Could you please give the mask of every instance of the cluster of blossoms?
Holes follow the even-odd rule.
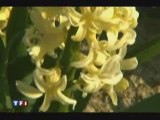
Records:
[[[73,105],[73,109],[78,101],[73,98],[62,93],[66,88],[68,82],[70,82],[67,75],[62,73],[62,68],[58,63],[53,67],[49,69],[41,67],[44,61],[45,54],[51,56],[55,59],[57,59],[61,56],[56,52],[57,47],[63,51],[65,50],[66,40],[68,32],[71,27],[78,27],[76,34],[71,35],[71,40],[75,42],[79,43],[88,49],[85,51],[80,51],[75,54],[78,56],[75,61],[71,61],[70,67],[81,70],[79,77],[72,81],[75,89],[82,91],[82,96],[85,97],[89,93],[94,93],[100,90],[104,90],[110,97],[114,105],[117,105],[117,92],[120,92],[126,89],[129,85],[127,80],[123,76],[122,70],[131,70],[136,68],[138,64],[137,57],[129,58],[125,58],[127,51],[127,46],[135,44],[136,33],[134,29],[137,25],[137,20],[139,15],[135,8],[136,7],[33,7],[28,9],[29,15],[30,13],[30,18],[33,24],[28,28],[26,30],[23,40],[24,41],[28,51],[32,58],[32,61],[36,64],[36,68],[33,73],[34,82],[37,88],[32,87],[21,81],[16,82],[17,87],[21,93],[28,97],[33,98],[38,98],[45,94],[44,100],[40,108],[40,111],[47,111],[50,105],[52,100],[58,101],[65,105],[65,104],[69,104]],[[59,22],[57,26],[57,21]]]

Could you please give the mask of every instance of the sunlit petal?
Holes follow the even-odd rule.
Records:
[[[120,61],[120,56],[116,55],[108,59],[104,65],[102,67],[99,73],[101,76],[105,76],[107,74],[111,75],[111,77],[113,73],[113,75],[120,72],[120,66],[119,59]]]
[[[86,28],[82,25],[81,24],[78,28],[76,35],[73,35],[71,38],[75,41],[82,41],[84,39],[87,32]]]
[[[90,64],[85,67],[85,68],[88,72],[93,73],[98,73],[99,71],[99,70],[94,64]]]
[[[101,81],[106,84],[111,85],[115,85],[121,80],[123,76],[122,72],[121,72],[117,73],[117,74],[112,76],[110,75],[109,74],[103,77],[100,77]]]
[[[78,68],[86,67],[93,59],[93,50],[91,49],[87,57],[79,61],[72,62],[71,65],[72,66]]]
[[[69,12],[67,12],[69,20],[72,26],[73,25],[74,26],[78,26],[79,21],[80,23],[81,14],[75,11],[73,7],[68,7],[65,9]]]
[[[118,55],[119,54],[121,58],[122,60],[125,56],[127,52],[127,46],[123,46],[119,51]]]
[[[66,104],[64,105],[68,104],[72,104],[73,105],[72,109],[74,110],[75,106],[77,103],[77,101],[68,97],[66,97],[63,93],[62,95],[61,91],[57,90],[57,100],[63,104]]]
[[[81,73],[81,77],[86,83],[91,84],[95,81],[97,80],[98,82],[98,77],[96,76],[89,76],[83,73]]]
[[[58,86],[61,91],[64,91],[67,85],[67,76],[65,75],[63,75],[59,82]]]
[[[43,102],[40,108],[38,109],[41,111],[46,112],[48,109],[51,103],[51,97],[49,93],[47,92],[46,91]]]
[[[126,32],[124,32],[122,38],[118,41],[117,41],[115,45],[115,49],[118,49],[122,47],[127,44],[131,45],[135,42],[136,34],[134,30],[129,30]]]
[[[122,92],[128,88],[129,84],[128,80],[124,78],[122,78],[122,80],[116,85],[114,87],[117,92]]]
[[[96,51],[96,57],[94,61],[94,63],[98,66],[100,66],[104,64],[106,60],[106,55],[99,51]]]
[[[108,41],[108,47],[111,49],[113,49],[118,37],[118,31],[109,31],[108,29],[107,33]]]
[[[122,70],[131,70],[136,68],[138,64],[138,61],[136,57],[132,57],[134,58],[125,59],[120,61],[120,65]]]
[[[114,90],[113,86],[111,86],[105,85],[103,88],[108,95],[109,95],[111,99],[113,104],[116,105],[117,105],[117,100],[118,102],[117,97],[117,96]]]
[[[87,84],[85,85],[82,90],[84,91],[82,92],[93,93],[98,92],[101,88],[102,86],[100,80],[96,79],[98,80],[91,82],[93,83]]]
[[[115,89],[111,89],[107,92],[108,94],[111,98],[112,102],[116,107],[117,105],[117,100],[118,102],[117,96],[114,90]]]
[[[105,8],[102,12],[99,17],[100,19],[104,19],[105,20],[113,17],[114,13],[114,8],[112,7],[107,7],[109,8]]]
[[[42,92],[37,89],[35,89],[35,88],[30,86],[26,84],[21,81],[16,81],[16,86],[21,93],[26,96],[32,98],[38,98],[42,96],[44,94]]]
[[[33,74],[35,84],[40,91],[45,92],[45,88],[46,88],[45,84],[43,80],[43,76],[41,75],[39,70],[35,70]]]

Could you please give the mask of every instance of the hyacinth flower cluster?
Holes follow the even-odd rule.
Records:
[[[114,105],[117,105],[117,93],[125,90],[129,85],[128,80],[123,77],[123,73],[122,71],[135,69],[139,65],[136,57],[129,58],[125,58],[127,51],[127,47],[134,44],[136,37],[136,33],[134,29],[137,25],[137,21],[139,14],[134,7],[32,7],[27,9],[32,23],[32,25],[25,30],[25,34],[23,38],[23,41],[29,54],[32,58],[32,62],[37,66],[33,73],[33,78],[36,88],[21,81],[17,81],[16,85],[19,91],[24,95],[28,97],[36,99],[44,95],[44,99],[42,104],[39,110],[44,112],[48,110],[53,101],[57,101],[64,105],[72,105],[73,109],[79,101],[74,98],[74,96],[69,96],[65,94],[65,90],[69,82],[73,83],[73,90],[80,90],[82,93],[82,97],[85,97],[89,94],[93,94],[97,91],[102,90],[107,93],[110,97]],[[68,74],[63,73],[63,65],[61,65],[61,62],[57,62],[52,68],[44,68],[43,66],[45,55],[50,56],[58,61],[66,49],[67,37],[69,30],[73,27],[77,28],[76,32],[71,35],[70,39],[74,42],[80,44],[78,51],[75,56],[77,57],[68,63],[70,68],[76,69],[80,71],[77,78],[76,76],[74,80],[70,80]],[[63,52],[57,52],[56,49],[59,49]],[[85,50],[81,50],[84,46]]]

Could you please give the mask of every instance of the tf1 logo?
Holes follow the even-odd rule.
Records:
[[[28,106],[28,101],[26,100],[13,100],[12,103],[14,107],[24,107]]]

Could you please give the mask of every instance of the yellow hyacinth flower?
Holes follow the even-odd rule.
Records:
[[[73,105],[73,110],[77,102],[76,101],[76,100],[70,98],[64,95],[64,94],[61,92],[65,90],[67,83],[67,76],[65,75],[64,74],[61,78],[61,72],[59,68],[55,68],[50,70],[42,69],[36,69],[34,72],[34,82],[37,88],[30,86],[21,81],[16,81],[16,85],[18,89],[21,93],[27,97],[35,99],[41,97],[43,95],[44,95],[44,99],[42,104],[39,110],[44,112],[47,111],[51,103],[51,101],[58,101],[64,105],[71,104]]]
[[[108,19],[101,19],[100,26],[101,24],[102,29],[106,31],[110,30],[115,31],[122,31],[126,30],[130,28],[132,28],[132,29],[136,27],[138,23],[137,20],[139,16],[139,14],[136,10],[135,7],[113,7],[114,11],[113,9],[113,17]]]
[[[43,60],[44,55],[45,55],[51,52],[55,52],[53,51],[60,46],[65,40],[67,32],[66,33],[65,26],[63,25],[58,26],[60,27],[53,27],[50,22],[48,22],[45,18],[44,20],[40,12],[36,9],[33,9],[29,11],[31,19],[34,25],[26,29],[26,33],[23,39],[23,40],[29,48],[28,49],[30,55],[32,56],[33,60],[42,62]]]
[[[102,42],[100,41],[94,41],[90,43],[89,42],[89,47],[88,45],[89,49],[90,47],[88,55],[83,55],[83,53],[80,53],[79,61],[74,61],[71,63],[71,67],[72,66],[76,68],[85,68],[87,71],[92,72],[97,72],[98,68],[97,70],[96,66],[102,66],[110,55],[107,52],[104,48],[103,49]]]
[[[115,85],[109,85],[105,84],[102,88],[110,97],[112,101],[112,103],[116,106],[118,101],[117,97],[117,93],[120,92],[122,92],[127,89],[129,85],[128,81],[124,78],[123,78],[119,81],[121,82],[119,82]]]
[[[86,74],[82,72],[80,76],[80,81],[84,81],[81,83],[83,84],[79,86],[83,86],[83,88],[79,88],[84,92],[88,93],[92,93],[96,92],[101,89],[104,84],[111,85],[115,85],[122,79],[123,75],[120,69],[119,56],[117,55],[115,56],[114,56],[108,59],[103,66],[102,66],[98,72],[99,73],[90,73],[90,72]]]
[[[77,12],[74,7],[71,7],[65,10],[67,10],[68,19],[70,20],[71,25],[76,26],[74,27],[78,27],[78,29],[76,35],[72,36],[72,39],[76,41],[81,41],[88,36],[88,35],[93,34],[95,35],[100,33],[102,30],[99,25],[100,25],[101,18],[102,19],[107,19],[112,18],[113,14],[113,8],[111,7],[105,7],[107,8],[101,7],[80,7],[80,12]]]

